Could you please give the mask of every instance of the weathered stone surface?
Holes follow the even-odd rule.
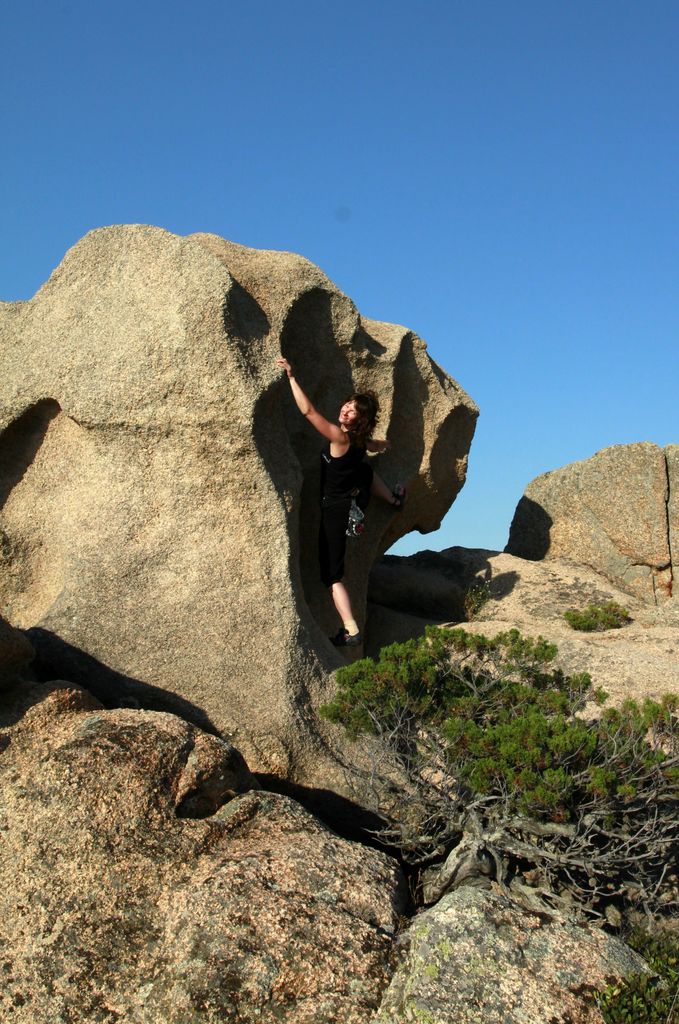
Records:
[[[673,565],[675,571],[674,575],[679,577],[679,526],[679,445],[669,445],[664,449],[667,461],[668,479],[668,507],[669,541],[672,567]],[[679,599],[679,581],[675,578],[673,582],[673,595]]]
[[[34,659],[35,653],[31,644],[19,630],[12,628],[0,615],[0,692],[20,680]]]
[[[57,682],[20,695],[14,708],[4,705],[0,733],[0,973],[0,1019],[18,1024],[125,1022],[132,1024],[241,1021],[359,1024],[372,1018],[386,983],[396,916],[404,908],[401,871],[390,857],[338,838],[288,797],[249,789],[256,784],[236,751],[172,715],[125,709],[106,712],[88,692]],[[179,815],[212,806],[238,793],[209,818],[193,819]]]
[[[623,977],[646,970],[644,961],[619,940],[598,929],[579,927],[558,916],[536,915],[518,908],[500,894],[462,887],[416,918],[404,935],[405,956],[387,991],[376,1021],[380,1024],[405,1024],[412,1021],[425,1021],[429,1024],[580,1024],[601,1024],[603,1019],[592,999],[592,991]]]
[[[384,408],[379,428],[392,442],[391,453],[378,459],[385,480],[407,484],[410,498],[402,514],[371,506],[367,531],[351,550],[348,581],[362,619],[368,572],[373,559],[404,532],[435,529],[463,483],[477,409],[467,395],[429,359],[423,342],[403,327],[365,320],[319,269],[294,254],[250,250],[210,235],[181,238],[153,227],[125,226],[96,230],[77,243],[30,303],[0,304],[0,531],[0,597],[12,624],[29,630],[46,675],[82,682],[105,702],[171,710],[229,735],[255,769],[309,783],[330,784],[330,753],[314,712],[329,690],[327,672],[343,660],[326,638],[337,626],[327,593],[317,579],[316,553],[319,438],[294,408],[287,382],[274,365],[281,352],[293,363],[301,382],[319,408],[332,418],[351,389],[376,390]]]
[[[588,459],[539,476],[529,484],[515,511],[506,552],[528,559],[566,557],[596,569],[643,599],[657,603],[671,597],[673,572],[668,515],[668,499],[675,505],[678,497],[669,494],[667,452],[651,442],[609,447]]]
[[[619,589],[600,573],[564,558],[535,562],[487,550],[454,547],[438,553],[425,552],[402,559],[387,555],[373,572],[379,584],[374,593],[382,602],[374,607],[375,620],[369,653],[374,657],[381,646],[404,638],[401,596],[397,581],[402,573],[413,585],[408,588],[411,628],[408,635],[422,635],[427,622],[443,622],[445,617],[428,614],[461,603],[460,595],[472,587],[486,585],[489,598],[470,623],[458,623],[468,630],[492,635],[515,627],[527,636],[543,636],[558,645],[560,666],[567,672],[589,671],[597,686],[602,686],[615,702],[630,697],[657,697],[666,692],[679,693],[679,600],[673,598],[656,607]],[[615,601],[628,609],[633,621],[622,629],[596,633],[575,632],[562,617],[567,610]],[[431,605],[431,593],[438,595],[436,609]],[[414,581],[419,580],[422,596],[419,600]]]

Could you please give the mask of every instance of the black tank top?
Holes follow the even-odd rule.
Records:
[[[321,500],[325,505],[349,499],[352,491],[358,487],[361,479],[360,468],[367,450],[350,444],[346,452],[341,457],[333,457],[330,453],[330,446],[321,454]]]

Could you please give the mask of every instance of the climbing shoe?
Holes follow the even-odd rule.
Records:
[[[341,628],[336,635],[330,638],[331,643],[335,646],[339,647],[346,646],[359,646],[363,643],[363,639],[360,633],[353,635],[349,634],[345,628]]]
[[[406,502],[407,492],[405,487],[401,485],[397,485],[392,491],[392,495],[394,499],[391,506],[394,510],[400,511]]]

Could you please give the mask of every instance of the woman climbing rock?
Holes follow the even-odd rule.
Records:
[[[396,509],[401,509],[405,500],[405,488],[398,486],[392,491],[364,460],[367,452],[383,453],[389,449],[389,441],[372,439],[379,412],[378,400],[372,392],[351,395],[340,408],[337,424],[330,422],[317,411],[296,380],[289,362],[281,357],[276,364],[286,372],[297,407],[307,420],[329,443],[321,457],[321,521],[319,537],[320,580],[329,588],[335,608],[342,622],[341,628],[331,640],[336,646],[357,646],[364,642],[353,612],[349,595],[343,580],[347,534],[357,533],[355,525],[360,514],[356,509],[364,510],[372,493]]]

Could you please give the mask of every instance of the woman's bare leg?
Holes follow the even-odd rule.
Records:
[[[406,493],[405,488],[399,485],[392,490],[388,487],[377,473],[373,473],[371,488],[371,493],[382,499],[390,505],[395,506],[399,509],[403,507]]]
[[[371,488],[371,494],[375,495],[389,504],[394,504],[394,497],[391,490],[377,473],[373,473]]]
[[[331,588],[331,594],[336,610],[346,627],[346,623],[355,622],[349,594],[345,586],[342,582],[334,582]]]

